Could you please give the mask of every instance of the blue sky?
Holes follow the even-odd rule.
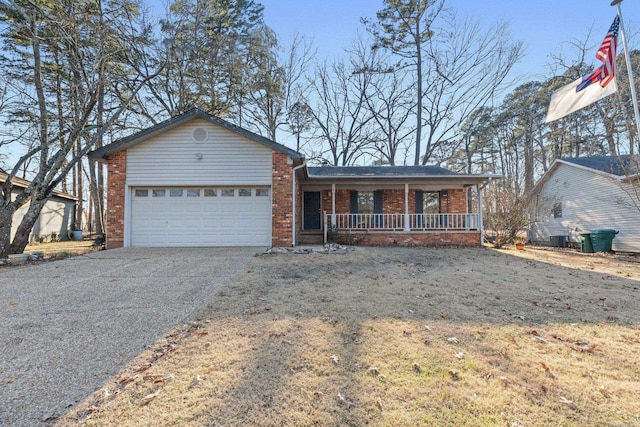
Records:
[[[567,42],[575,39],[584,40],[589,29],[592,28],[592,51],[590,55],[596,65],[595,53],[615,16],[617,8],[610,6],[610,0],[465,0],[448,0],[448,5],[462,16],[476,17],[486,27],[498,21],[509,21],[512,38],[525,41],[527,55],[514,71],[521,80],[541,79],[550,75],[548,54],[564,51],[568,56],[571,51]],[[359,31],[365,32],[359,17],[374,18],[377,10],[381,8],[383,2],[376,0],[332,0],[314,1],[262,0],[265,10],[265,22],[275,31],[284,43],[296,32],[312,38],[318,49],[318,56],[331,58],[342,54],[345,48],[349,47]],[[623,18],[629,36],[640,20],[640,8],[635,0],[627,0],[622,3]],[[640,48],[635,42],[631,47]],[[621,53],[622,44],[619,40]]]

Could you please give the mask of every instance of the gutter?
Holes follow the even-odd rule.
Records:
[[[293,168],[292,171],[292,245],[290,246],[295,247],[296,245],[296,171],[306,166],[306,160],[303,160],[302,164]]]

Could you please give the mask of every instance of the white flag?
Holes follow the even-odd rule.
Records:
[[[576,91],[579,84],[583,83],[583,78],[579,78],[573,82],[555,91],[552,95],[546,119],[547,123],[561,118],[569,114],[585,107],[617,91],[617,87],[615,78],[611,81],[605,87],[601,87],[600,84],[591,84],[579,91]]]

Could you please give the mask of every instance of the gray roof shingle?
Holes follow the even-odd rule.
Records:
[[[597,156],[585,157],[563,158],[562,160],[566,162],[611,174],[618,176],[633,175],[638,173],[638,160],[636,156],[623,155],[619,156]]]
[[[422,177],[445,176],[458,176],[459,174],[438,166],[349,166],[345,167],[331,166],[326,166],[322,167],[308,167],[308,173],[311,178],[351,178],[384,177],[389,178],[398,177]]]

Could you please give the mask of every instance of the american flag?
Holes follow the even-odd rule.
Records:
[[[617,39],[620,23],[619,16],[616,16],[609,30],[596,54],[596,58],[603,62],[603,65],[590,74],[584,77],[582,81],[576,88],[576,92],[578,92],[595,82],[600,82],[600,87],[605,87],[614,79],[615,73],[615,67],[617,44]]]

